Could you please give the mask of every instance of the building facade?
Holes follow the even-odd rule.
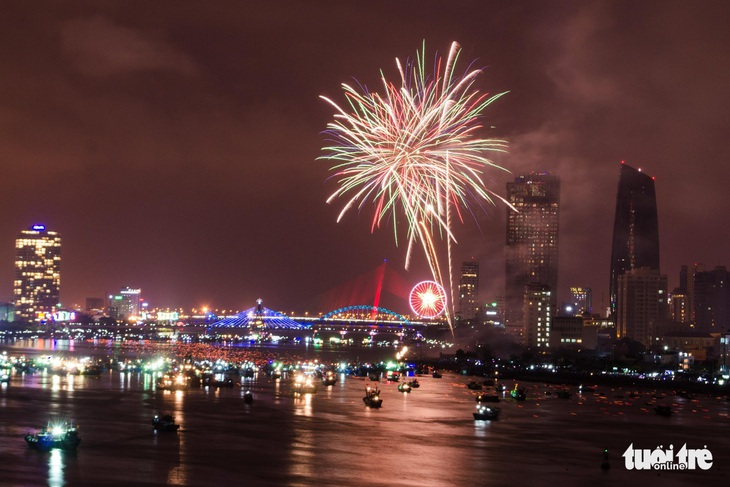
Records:
[[[523,305],[526,286],[533,284],[540,284],[548,287],[551,293],[551,310],[555,310],[557,302],[559,222],[560,194],[560,178],[549,173],[540,173],[518,176],[514,181],[507,184],[507,199],[516,211],[507,208],[506,255],[506,275],[505,298],[506,302],[505,331],[519,341],[524,341],[522,334],[525,322]]]
[[[471,261],[469,262],[464,262],[461,267],[461,273],[459,285],[459,302],[457,316],[460,320],[474,320],[478,318],[480,308],[478,299],[479,285],[479,266],[478,262]]]
[[[581,315],[585,313],[592,314],[592,293],[591,288],[576,286],[570,286],[570,305],[572,306],[574,315]]]
[[[729,275],[726,266],[718,266],[710,271],[695,271],[693,277],[694,305],[695,329],[700,332],[713,333],[730,331],[730,285],[728,281]]]
[[[582,347],[584,334],[584,321],[582,317],[578,316],[554,316],[552,320],[550,331],[550,346],[552,349],[569,348],[573,348],[578,349]]]
[[[16,240],[14,295],[15,321],[33,322],[37,321],[40,314],[52,313],[59,305],[60,297],[61,236],[56,232],[47,230],[45,226],[39,224],[22,231]]]
[[[122,289],[119,294],[110,296],[110,303],[109,314],[112,319],[119,320],[137,320],[140,316],[141,294],[141,289],[132,289],[128,287]]]
[[[483,321],[486,325],[495,326],[504,329],[505,323],[505,300],[504,296],[497,296],[494,300],[488,301],[484,304],[484,310],[482,314]]]
[[[551,306],[552,300],[552,293],[549,286],[535,283],[526,286],[523,298],[523,314],[524,318],[522,335],[524,344],[531,347],[544,348],[549,348],[550,344],[551,324],[553,316],[553,311]]]
[[[618,306],[618,285],[620,276],[632,269],[647,268],[659,271],[659,243],[658,222],[654,178],[622,162],[617,193],[611,259],[609,292],[611,315],[615,314]]]
[[[617,338],[627,337],[637,341],[648,347],[656,345],[655,341],[659,334],[657,324],[665,319],[667,315],[667,277],[660,275],[658,270],[647,268],[632,269],[619,276],[618,285],[618,306],[616,314],[617,322]]]

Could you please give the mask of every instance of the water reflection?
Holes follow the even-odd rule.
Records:
[[[186,423],[186,419],[184,411],[184,405],[185,393],[182,391],[173,391],[174,405],[174,415],[177,423],[181,424],[181,431],[178,432],[173,439],[177,441],[178,451],[176,462],[177,464],[168,471],[167,482],[168,485],[188,485],[188,466],[182,459],[186,457],[187,449],[186,437],[184,430]]]
[[[295,436],[291,446],[292,448],[292,459],[290,463],[290,472],[293,477],[315,478],[313,470],[315,453],[314,442],[314,434],[311,429],[311,425],[307,425],[303,428],[295,427]]]
[[[313,394],[306,393],[308,394],[296,394],[294,401],[295,409],[294,411],[295,415],[299,416],[312,417],[312,398]]]
[[[61,389],[61,377],[58,375],[52,375],[51,386],[51,391],[56,394],[53,395],[55,400],[57,398],[58,394],[57,394]]]
[[[54,449],[50,451],[48,462],[49,469],[48,472],[48,483],[49,487],[60,487],[64,485],[64,467],[62,451],[57,449]]]

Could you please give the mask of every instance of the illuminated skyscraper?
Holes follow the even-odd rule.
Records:
[[[459,306],[457,315],[460,320],[472,320],[477,317],[479,310],[478,300],[479,282],[479,266],[478,262],[463,262],[461,269],[461,274],[459,286]]]
[[[31,322],[36,321],[38,314],[52,312],[58,305],[60,301],[60,273],[61,251],[61,236],[56,232],[48,231],[44,225],[35,225],[30,228],[21,232],[16,241],[15,278],[14,283],[15,319],[19,321]]]
[[[592,292],[590,288],[577,286],[572,286],[570,289],[570,304],[572,307],[572,314],[577,316],[586,313],[592,313]]]
[[[140,315],[141,291],[140,289],[132,289],[128,287],[122,289],[119,294],[110,297],[110,316],[112,319],[123,320],[134,320],[139,319]]]
[[[525,341],[523,335],[524,327],[523,304],[527,285],[540,284],[548,286],[550,293],[550,309],[546,311],[554,314],[556,303],[556,293],[558,278],[558,250],[560,187],[560,178],[548,173],[521,175],[507,185],[507,199],[517,210],[507,209],[506,255],[506,316],[505,331],[520,341]]]
[[[612,247],[609,291],[611,312],[614,316],[617,310],[618,282],[619,277],[632,269],[648,268],[659,272],[659,243],[658,222],[654,178],[622,162],[618,186]]]

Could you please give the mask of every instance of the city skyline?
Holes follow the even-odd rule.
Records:
[[[460,63],[484,69],[476,82],[482,93],[507,93],[485,111],[484,136],[508,140],[508,152],[494,159],[511,173],[489,174],[488,187],[504,197],[505,183],[522,173],[549,171],[562,180],[558,301],[567,298],[569,285],[592,288],[595,312],[608,305],[611,235],[619,166],[622,160],[656,178],[662,274],[676,287],[681,264],[728,265],[726,248],[730,230],[718,216],[730,212],[723,182],[729,178],[726,107],[729,8],[722,2],[706,2],[699,9],[683,2],[650,1],[628,6],[622,2],[463,2],[459,7],[373,1],[366,9],[334,2],[284,2],[263,7],[224,3],[219,11],[163,2],[106,6],[77,1],[58,5],[8,4],[0,24],[0,156],[8,183],[0,196],[0,296],[12,298],[14,240],[20,230],[39,222],[64,236],[62,303],[83,305],[86,297],[102,297],[127,285],[144,290],[146,299],[156,306],[203,306],[246,309],[260,297],[273,309],[305,308],[310,299],[377,266],[384,259],[415,283],[428,275],[427,264],[416,258],[410,272],[403,270],[405,247],[395,247],[387,230],[371,233],[366,210],[335,223],[340,207],[324,203],[334,189],[327,163],[320,161],[324,129],[332,114],[319,95],[343,102],[340,85],[357,80],[377,92],[379,69],[393,78],[396,57],[406,59],[425,42],[429,53],[445,54],[453,40],[464,48]],[[480,296],[484,301],[500,294],[504,286],[504,206],[496,205],[466,216],[456,227],[455,265],[472,258],[480,264]]]

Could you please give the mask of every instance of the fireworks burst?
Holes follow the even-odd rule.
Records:
[[[490,168],[502,169],[484,155],[491,151],[505,151],[506,141],[480,138],[477,133],[482,127],[480,120],[483,110],[504,93],[489,97],[475,89],[474,82],[481,70],[467,70],[461,77],[455,72],[460,46],[454,41],[445,64],[442,58],[436,57],[432,73],[426,72],[425,47],[403,66],[396,57],[396,63],[401,79],[400,88],[385,79],[381,72],[383,94],[372,92],[361,86],[359,91],[346,84],[342,85],[350,110],[345,110],[328,98],[320,97],[335,108],[334,121],[327,125],[328,145],[323,148],[325,154],[322,158],[336,162],[332,169],[340,187],[327,199],[328,203],[338,198],[346,198],[346,202],[338,217],[338,221],[353,207],[360,209],[370,202],[374,207],[371,232],[385,220],[391,221],[397,246],[401,217],[405,225],[407,242],[406,268],[409,264],[414,244],[419,243],[423,246],[434,280],[443,285],[444,281],[432,236],[437,235],[446,240],[449,268],[448,288],[452,290],[450,274],[451,243],[457,241],[451,229],[452,210],[463,223],[463,212],[472,212],[470,203],[484,201],[494,204],[494,198],[507,202],[488,189],[482,180],[484,170]]]

